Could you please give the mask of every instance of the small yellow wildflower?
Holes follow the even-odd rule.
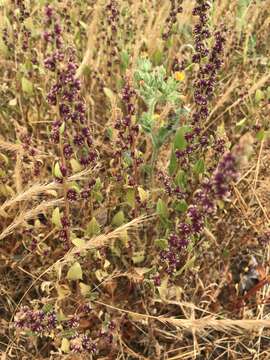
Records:
[[[185,73],[182,71],[178,71],[174,73],[174,76],[177,81],[184,81],[185,79]]]

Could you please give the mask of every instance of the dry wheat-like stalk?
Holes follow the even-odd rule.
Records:
[[[3,203],[3,204],[0,208],[0,214],[8,208],[9,208],[19,202],[26,201],[24,200],[32,199],[36,196],[50,190],[52,190],[60,186],[57,183],[53,182],[45,184],[37,183],[33,185],[24,191],[23,191],[19,193],[15,196],[10,199],[9,199]]]
[[[46,183],[38,183],[34,184],[27,189],[18,193],[17,195],[8,200],[4,202],[0,208],[0,216],[2,213],[4,217],[5,215],[5,210],[10,207],[19,202],[24,201],[30,200],[34,197],[43,193],[46,193],[47,191],[56,189],[61,187],[58,183],[53,181],[54,182]],[[92,169],[86,169],[67,178],[67,182],[70,182],[84,179],[87,176],[92,172],[94,172],[96,168]]]
[[[95,49],[96,41],[96,30],[98,21],[100,18],[103,3],[102,0],[98,0],[95,5],[94,13],[93,14],[92,18],[93,20],[88,29],[88,39],[87,48],[81,64],[78,69],[76,75],[77,77],[81,77],[85,66],[88,65],[91,61],[93,54],[93,50]]]
[[[219,119],[223,117],[225,113],[226,113],[243,101],[243,99],[246,99],[256,92],[256,90],[262,87],[270,78],[270,74],[267,74],[264,76],[253,85],[249,90],[247,94],[242,98],[237,99],[235,102],[228,107],[219,115],[215,118],[209,123],[207,128],[209,128],[213,123],[218,121]]]
[[[156,216],[154,215],[144,215],[146,216],[141,216],[136,218],[125,224],[119,227],[107,234],[102,234],[94,237],[89,240],[83,245],[79,247],[75,247],[70,250],[65,256],[65,260],[69,261],[75,257],[73,256],[79,252],[86,251],[91,249],[100,248],[100,247],[108,245],[109,242],[114,239],[118,238],[122,234],[127,231],[130,231],[134,229],[137,229],[147,221]]]
[[[18,151],[22,148],[20,144],[16,144],[8,142],[2,139],[0,139],[0,147],[1,149],[13,152],[17,152]]]
[[[191,330],[200,331],[203,335],[203,330],[211,328],[220,331],[224,332],[231,331],[239,332],[266,327],[266,328],[270,328],[270,320],[245,319],[241,320],[223,319],[217,319],[212,316],[208,316],[198,319],[178,319],[160,316],[156,316],[145,314],[138,313],[120,308],[98,301],[93,301],[96,303],[120,312],[126,313],[130,315],[134,321],[139,321],[151,319],[156,320],[164,324],[168,324],[185,330]]]
[[[65,200],[62,198],[60,199],[52,200],[44,202],[43,202],[36,207],[27,211],[28,212],[21,212],[16,218],[0,235],[0,240],[4,239],[6,237],[12,233],[15,229],[26,221],[31,219],[38,215],[40,213],[47,209],[60,204]]]

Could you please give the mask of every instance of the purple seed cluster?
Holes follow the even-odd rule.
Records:
[[[208,49],[205,41],[211,37],[211,33],[208,25],[209,19],[208,13],[210,9],[210,5],[208,1],[202,0],[196,0],[196,4],[193,9],[192,14],[199,17],[199,21],[195,26],[193,32],[194,33],[195,49],[196,53],[193,56],[192,60],[196,63],[200,63],[203,58],[207,57],[209,53],[209,49]]]
[[[31,310],[28,306],[24,306],[17,313],[15,317],[14,323],[16,328],[21,329],[25,331],[31,331],[39,335],[46,334],[57,328],[57,322],[56,315],[55,311],[45,312],[42,310]]]
[[[75,336],[71,338],[70,343],[70,348],[71,352],[76,353],[85,353],[83,352],[91,353],[93,354],[97,352],[97,348],[96,345],[88,335],[84,334],[76,334]]]
[[[28,306],[24,306],[15,314],[14,324],[15,328],[25,331],[30,331],[34,333],[39,336],[49,334],[52,330],[57,331],[57,327],[59,324],[57,321],[56,311],[52,310],[47,312],[43,310],[31,310]],[[90,337],[86,334],[80,334],[76,331],[75,335],[72,336],[70,342],[70,350],[75,353],[90,352],[94,353],[97,352],[97,348],[95,344]],[[68,330],[73,329],[77,329],[79,326],[79,316],[75,315],[73,317],[67,320],[60,322],[64,329]],[[91,310],[88,305],[85,309],[87,313]]]
[[[117,139],[116,143],[117,149],[115,153],[115,163],[121,166],[124,154],[125,153],[129,153],[132,160],[132,165],[130,165],[129,179],[129,183],[132,187],[134,184],[134,180],[136,177],[134,172],[141,163],[141,159],[137,156],[135,152],[136,144],[137,137],[139,133],[139,128],[138,124],[134,122],[136,93],[132,85],[130,78],[127,76],[126,78],[124,87],[123,87],[121,96],[125,109],[125,114],[117,119],[114,127],[117,131]],[[122,175],[118,173],[117,178],[118,180],[122,179]]]
[[[32,140],[32,138],[29,134],[25,132],[26,133],[21,134],[20,139],[25,155],[28,155],[31,159],[33,162],[33,176],[36,177],[40,176],[42,166],[42,162],[37,158],[37,152]]]
[[[80,80],[76,76],[77,67],[74,48],[64,48],[62,44],[62,32],[60,23],[59,23],[52,7],[48,5],[45,9],[45,22],[47,29],[44,34],[44,39],[46,44],[46,48],[50,50],[44,62],[45,67],[49,70],[55,73],[56,80],[51,87],[47,97],[48,103],[58,108],[59,117],[52,122],[51,139],[53,143],[59,144],[62,137],[63,141],[63,155],[66,160],[70,160],[75,151],[79,158],[82,166],[94,165],[97,155],[93,145],[93,141],[87,121],[86,106],[80,94],[81,86]],[[70,193],[70,198],[73,202],[74,196]]]
[[[195,24],[193,32],[195,47],[195,53],[192,59],[193,63],[198,63],[199,67],[193,84],[194,90],[193,98],[195,104],[195,108],[192,114],[191,123],[191,130],[185,134],[185,138],[187,145],[184,150],[176,150],[175,154],[182,169],[188,169],[190,162],[190,157],[195,153],[207,148],[209,144],[209,136],[202,135],[202,125],[209,115],[210,111],[209,106],[214,94],[214,90],[216,85],[218,72],[223,64],[222,59],[224,51],[225,38],[223,34],[226,30],[222,28],[212,34],[210,30],[209,21],[210,2],[203,0],[196,0],[196,4],[193,10],[193,15],[199,17],[199,21]],[[224,145],[221,140],[214,145],[216,154],[224,152]],[[177,59],[173,66],[177,69],[182,66]],[[207,45],[211,36],[213,39],[213,43],[212,47]]]
[[[197,108],[193,115],[193,125],[196,126],[200,124],[209,114],[209,102],[213,97],[215,85],[217,80],[217,74],[220,69],[222,65],[222,56],[224,48],[225,38],[220,30],[214,33],[214,45],[208,57],[208,62],[200,64],[200,68],[198,73],[198,77],[195,81],[194,86],[195,87],[194,94],[194,101]],[[201,61],[203,57],[199,51],[196,55],[197,55]]]
[[[183,8],[182,6],[183,0],[170,0],[171,6],[170,11],[165,21],[165,28],[162,35],[163,40],[167,40],[170,36],[171,35],[174,24],[176,24],[177,20],[177,15],[183,12]]]
[[[179,186],[175,185],[171,177],[163,171],[159,171],[158,176],[159,181],[163,184],[165,192],[171,197],[173,197],[172,196],[179,200],[184,199],[185,199],[187,194],[182,190]]]
[[[69,249],[70,231],[70,205],[78,201],[80,197],[85,200],[90,194],[90,187],[86,186],[81,192],[74,188],[69,188],[66,182],[66,178],[72,174],[72,161],[78,161],[82,167],[92,166],[96,163],[97,155],[87,117],[87,111],[85,102],[81,95],[81,81],[76,75],[78,67],[76,60],[76,52],[74,48],[64,46],[63,35],[63,31],[57,14],[51,5],[45,7],[45,14],[44,26],[47,28],[43,35],[44,49],[46,56],[44,62],[44,67],[54,75],[54,80],[47,95],[47,102],[52,108],[55,107],[55,118],[52,122],[50,135],[52,143],[58,145],[60,161],[59,162],[60,176],[55,174],[55,181],[63,185],[65,204],[64,213],[61,220],[62,226],[58,235],[60,240],[63,244],[65,249]]]
[[[107,62],[107,75],[110,76],[112,75],[112,68],[114,64],[119,62],[118,56],[120,49],[118,42],[118,36],[117,32],[119,27],[120,17],[119,5],[117,0],[109,0],[109,1],[105,8],[105,12],[107,20],[108,26],[107,33],[106,31],[107,36],[106,43],[108,51],[107,54],[108,59]]]
[[[210,9],[210,5],[208,1],[200,0],[196,0],[196,5],[193,10],[193,15],[199,17],[199,21],[195,26],[193,31],[194,35],[195,49],[195,53],[192,59],[194,63],[198,63],[200,65],[196,79],[194,83],[194,101],[196,105],[196,109],[193,115],[192,120],[193,126],[200,127],[201,122],[207,118],[209,114],[209,101],[212,99],[217,78],[217,74],[222,65],[222,57],[224,49],[225,38],[222,34],[224,29],[214,32],[213,36],[214,44],[210,50],[207,46],[207,40],[212,36],[208,22],[209,22],[209,17],[208,13]]]
[[[168,239],[168,250],[163,250],[160,254],[161,262],[166,264],[166,272],[172,274],[180,265],[186,248],[191,241],[201,235],[204,228],[204,224],[207,217],[216,211],[216,202],[219,200],[226,200],[230,194],[230,190],[231,184],[237,180],[239,176],[239,167],[245,160],[250,150],[250,140],[248,139],[241,143],[232,150],[225,153],[222,157],[216,169],[210,179],[205,179],[202,183],[201,188],[195,192],[193,199],[193,204],[190,205],[187,211],[186,219],[178,224],[175,232],[170,235]]]

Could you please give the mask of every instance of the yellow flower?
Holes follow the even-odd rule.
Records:
[[[185,79],[185,73],[180,71],[178,71],[174,73],[174,76],[177,81],[184,81]]]

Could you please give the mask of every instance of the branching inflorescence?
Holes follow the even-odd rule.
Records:
[[[171,234],[168,240],[168,250],[161,251],[161,261],[166,263],[166,271],[172,275],[182,262],[183,253],[188,245],[192,243],[203,231],[205,221],[209,215],[215,213],[216,209],[216,204],[218,200],[226,200],[230,194],[230,188],[233,182],[237,181],[239,174],[239,169],[245,161],[251,150],[251,145],[252,141],[250,137],[246,137],[231,151],[226,152],[221,159],[216,169],[210,179],[205,179],[202,183],[201,188],[194,193],[193,200],[187,211],[187,216],[185,220],[178,223],[176,232]]]
[[[202,0],[197,0],[196,5],[193,10],[193,15],[199,17],[199,22],[194,26],[193,35],[194,33],[195,51],[196,51],[192,58],[193,63],[199,64],[199,66],[193,86],[194,86],[194,93],[193,98],[195,105],[191,120],[192,130],[185,135],[188,145],[186,149],[182,151],[176,151],[176,155],[182,165],[188,162],[189,155],[194,153],[197,150],[201,150],[207,147],[209,141],[208,137],[201,135],[203,123],[207,118],[210,112],[209,107],[210,102],[213,98],[215,87],[217,80],[217,75],[223,63],[222,58],[224,50],[225,39],[224,34],[225,29],[222,28],[212,34],[210,29],[209,18],[210,5],[208,1]],[[213,37],[213,44],[212,48],[209,48],[208,44],[210,37]]]
[[[182,6],[183,0],[170,0],[171,6],[170,11],[166,19],[166,25],[162,35],[163,40],[168,40],[169,36],[170,37],[173,27],[177,21],[177,15],[183,12],[183,8]]]
[[[62,28],[52,7],[47,5],[45,11],[45,24],[47,29],[43,34],[47,56],[44,62],[46,68],[55,74],[56,80],[52,85],[48,94],[47,100],[50,105],[55,106],[57,114],[55,119],[52,124],[51,139],[54,144],[58,144],[60,154],[60,162],[55,164],[54,171],[55,180],[62,183],[65,197],[65,208],[64,215],[62,219],[62,228],[59,235],[61,240],[67,245],[69,242],[69,228],[70,224],[69,211],[69,203],[75,202],[80,196],[78,189],[73,187],[70,188],[64,179],[71,174],[72,169],[70,161],[73,158],[77,157],[82,166],[93,166],[96,160],[97,154],[94,147],[90,129],[87,120],[85,103],[80,94],[81,85],[79,80],[76,76],[76,71],[78,67],[75,60],[75,53],[74,49],[64,47],[62,37]],[[87,188],[81,194],[82,198],[85,198]]]

